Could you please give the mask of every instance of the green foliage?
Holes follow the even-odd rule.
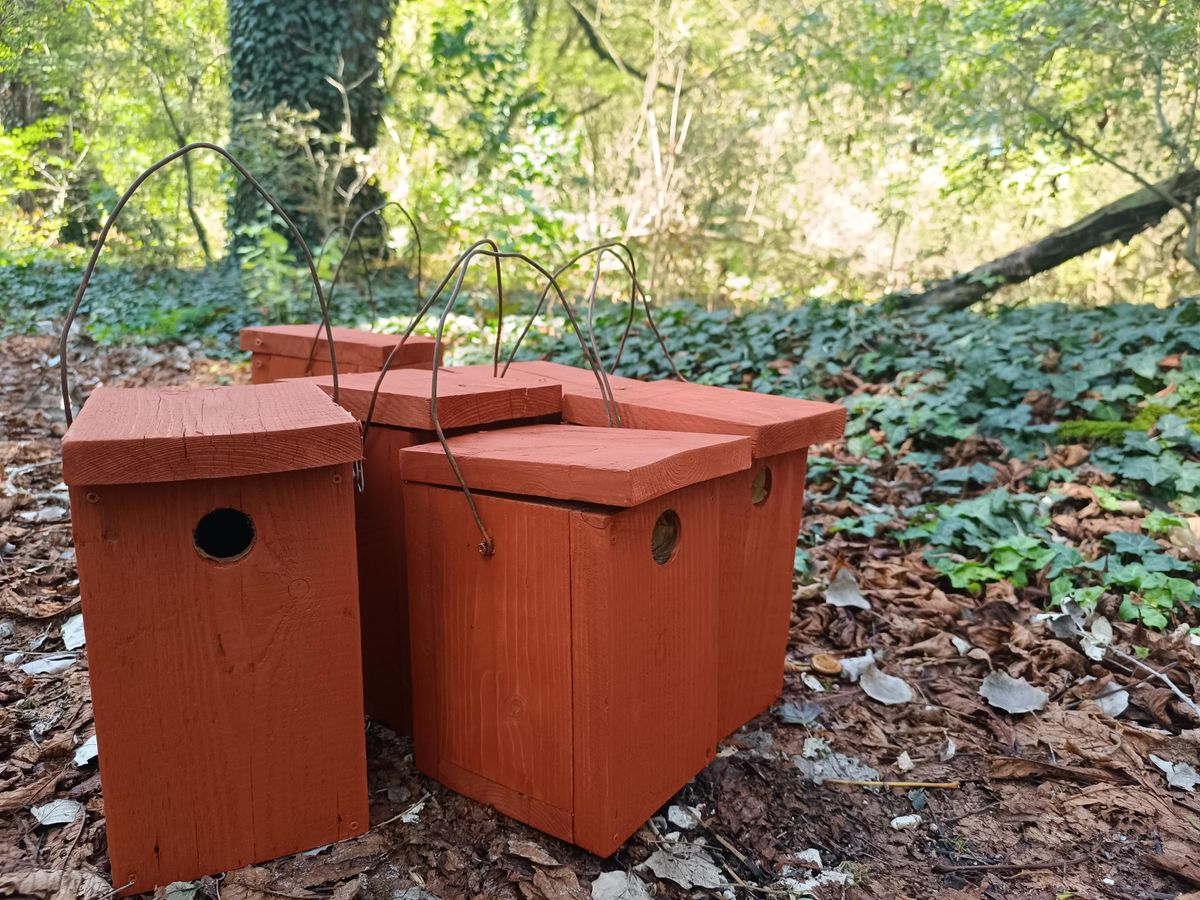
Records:
[[[681,7],[608,0],[602,5],[432,0],[281,4],[257,0],[116,0],[100,3],[24,0],[0,29],[0,195],[22,194],[0,214],[0,260],[51,250],[74,259],[120,191],[145,165],[191,138],[234,143],[314,239],[359,210],[354,201],[398,199],[421,219],[430,250],[445,255],[486,234],[519,249],[554,253],[561,245],[608,235],[642,236],[645,281],[654,295],[744,306],[784,291],[859,298],[913,286],[1007,251],[1197,157],[1197,6],[1188,3],[1142,6],[1109,0],[922,2],[899,0],[776,8],[754,0],[694,0]],[[260,210],[215,161],[196,157],[190,183],[177,167],[154,178],[120,223],[112,251],[152,265],[207,263],[201,231],[219,256],[227,222],[255,223]],[[1183,236],[1170,220],[1149,239],[1070,263],[1028,288],[1008,288],[1009,296],[1059,294],[1077,299],[1134,296],[1165,300],[1197,283],[1179,258]],[[6,112],[32,99],[20,121]]]

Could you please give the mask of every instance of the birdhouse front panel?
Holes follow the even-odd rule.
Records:
[[[439,443],[402,450],[409,544],[423,549],[410,558],[409,581],[413,656],[415,760],[419,768],[452,788],[594,853],[607,856],[714,757],[716,732],[720,479],[749,466],[749,443],[738,438],[545,425],[464,435],[449,441],[457,462],[476,503],[497,549],[490,559],[478,553],[480,533]]]
[[[331,374],[331,367],[328,340],[322,323],[291,325],[259,326],[241,329],[240,350],[252,352],[251,369],[252,384],[269,383],[285,379]],[[341,327],[332,327],[334,347],[339,373],[374,372],[381,370],[388,356],[400,341],[400,335],[388,335]],[[412,335],[397,349],[389,368],[431,368],[434,363],[436,341],[431,337]]]
[[[368,826],[351,467],[361,450],[356,422],[312,384],[184,390],[96,390],[63,441],[64,478],[69,483],[113,883],[135,893],[307,849],[364,832]]]
[[[810,445],[839,438],[844,431],[845,409],[840,405],[675,381],[643,382],[611,377],[610,384],[622,427],[743,435],[751,439],[755,464],[751,471],[728,477],[722,484],[721,599],[721,642],[719,736],[724,737],[764,710],[776,699],[782,686],[792,595],[795,543],[802,515],[807,452]],[[563,421],[593,426],[606,425],[610,413],[592,371],[545,362],[514,363],[512,370],[557,379],[563,386]]]
[[[404,506],[399,453],[405,447],[436,441],[432,412],[432,373],[428,370],[389,370],[380,386],[364,451],[364,489],[356,495],[357,536],[363,652],[364,692],[367,715],[402,734],[411,734],[411,687]],[[509,423],[560,416],[561,389],[557,382],[527,374],[505,379],[492,378],[490,366],[474,371],[440,370],[438,382],[439,419],[445,430],[496,427]],[[366,419],[379,373],[362,373],[340,377],[340,404],[357,418]],[[332,378],[325,376],[310,380],[331,394]]]

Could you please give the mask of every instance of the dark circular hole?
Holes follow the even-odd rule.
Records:
[[[653,558],[657,564],[663,565],[670,561],[676,552],[680,530],[680,521],[676,511],[668,509],[659,516],[654,526],[651,539],[651,549]]]
[[[772,472],[769,466],[762,466],[754,471],[751,484],[751,498],[753,505],[759,506],[766,502],[771,491],[772,483]]]
[[[197,524],[193,533],[194,544],[201,555],[214,560],[227,562],[239,559],[248,553],[255,539],[255,527],[249,515],[235,508],[218,508],[204,515]]]

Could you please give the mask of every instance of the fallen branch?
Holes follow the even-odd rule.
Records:
[[[851,786],[872,787],[897,788],[958,789],[962,786],[959,782],[928,782],[906,781],[879,781],[836,779],[823,779],[822,784],[834,784]]]
[[[1076,257],[1113,242],[1128,243],[1133,237],[1158,223],[1167,213],[1195,202],[1200,194],[1200,171],[1192,167],[1174,176],[1131,193],[1095,211],[1089,215],[1009,254],[937,283],[922,293],[893,295],[901,307],[930,304],[949,310],[964,308],[984,299],[1003,286],[1020,283]]]

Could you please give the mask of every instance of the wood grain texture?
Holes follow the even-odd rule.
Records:
[[[477,553],[478,535],[459,490],[410,482],[404,485],[409,546],[423,538],[425,550],[410,559],[409,580],[414,692],[414,747],[417,767],[448,786],[520,820],[601,855],[609,855],[713,758],[717,739],[717,674],[720,481],[707,481],[625,511],[488,495],[477,497],[480,513],[496,537],[497,555],[486,560]],[[650,543],[657,519],[667,508],[677,512],[681,525],[676,553],[663,565],[654,560]]]
[[[92,392],[62,441],[63,477],[68,484],[125,484],[233,477],[305,469],[354,461],[362,455],[358,423],[313,384],[295,383],[204,388],[99,388]]]
[[[507,493],[626,507],[635,505],[685,486],[749,468],[749,441],[733,436],[557,425],[540,425],[468,434],[450,439],[450,447],[469,487]],[[434,443],[407,448],[400,453],[406,480],[446,485],[457,485],[441,444]]]
[[[342,465],[267,475],[154,484],[72,485],[71,497],[113,884],[136,881],[127,894],[238,867],[349,837],[368,828],[351,470]],[[236,562],[220,563],[199,556],[192,533],[202,515],[224,506],[242,510],[252,517],[257,534],[249,553]]]
[[[719,610],[718,677],[719,691],[717,739],[723,738],[772,705],[781,691],[792,605],[792,582],[796,540],[802,515],[807,450],[800,450],[756,461],[753,470],[721,478]],[[765,469],[770,473],[770,491],[759,506],[752,501],[751,485],[757,471]]]
[[[603,857],[611,854],[666,801],[700,771],[714,756],[717,730],[717,692],[719,496],[716,482],[689,487],[638,507],[613,514],[582,510],[571,512],[573,697],[575,757],[575,843]],[[651,535],[657,518],[668,508],[679,514],[680,526],[676,554],[660,566],[651,555]]]
[[[404,487],[409,546],[423,549],[410,555],[409,596],[413,662],[413,713],[415,760],[420,770],[515,817],[526,818],[531,807],[521,797],[558,810],[570,810],[572,799],[570,560],[566,542],[569,512],[564,508],[506,498],[481,496],[476,501],[496,540],[497,555],[485,560],[477,551],[479,536],[460,491],[409,483]],[[503,786],[504,791],[478,792],[482,782]],[[461,778],[460,772],[471,773],[483,782]]]
[[[499,379],[479,371],[465,372],[443,367],[438,373],[438,412],[441,425],[446,430],[558,414],[561,410],[561,386],[556,382],[534,376],[517,375]],[[434,429],[432,418],[432,373],[425,369],[389,370],[381,386],[372,421],[397,427],[429,431]],[[360,373],[340,377],[340,404],[361,422],[366,416],[378,377],[377,373]],[[324,376],[308,380],[332,394],[332,378]]]
[[[303,363],[310,359],[323,362],[329,362],[329,346],[323,325],[313,323],[243,328],[240,333],[240,350],[302,360],[302,368],[299,375],[320,373],[303,371]],[[340,373],[343,365],[361,367],[359,371],[379,371],[392,349],[396,347],[401,336],[380,334],[345,327],[333,327],[332,332]],[[413,335],[400,347],[393,359],[393,365],[423,364],[427,368],[432,365],[436,343],[432,337]]]
[[[743,435],[752,438],[755,458],[771,456],[841,437],[844,431],[846,412],[841,405],[670,380],[643,383],[632,379],[609,377],[621,423],[626,428]],[[607,411],[594,375],[588,370],[544,362],[515,363],[513,369],[558,379],[563,384],[563,418],[566,422],[601,427],[608,424]]]
[[[368,716],[402,734],[411,734],[411,676],[404,505],[399,453],[402,448],[435,439],[431,433],[402,430],[384,426],[370,429],[364,455],[364,490],[355,497],[365,709]],[[415,544],[419,553],[424,541]]]
[[[560,383],[598,392],[599,388],[595,372],[591,369],[572,366],[546,361],[521,361],[512,363],[505,378],[514,373],[522,373],[546,378]],[[645,390],[650,383],[641,380],[609,374],[606,379],[615,392],[635,392]]]
[[[251,383],[262,384],[291,379],[297,379],[331,374],[332,368],[328,361],[316,360],[310,363],[302,358],[253,353],[251,363]],[[338,365],[339,375],[365,372],[378,371],[379,366],[357,365],[343,362],[339,356]],[[393,368],[429,368],[431,363],[427,360],[399,365],[393,364]]]

